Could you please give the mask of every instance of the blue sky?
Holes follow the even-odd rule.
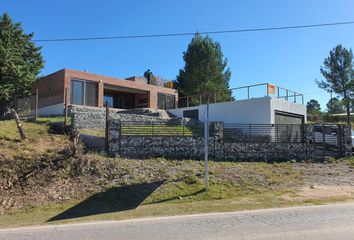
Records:
[[[137,1],[132,0],[108,1],[69,1],[65,0],[55,1],[34,0],[30,1],[17,0],[0,0],[0,12],[8,12],[15,21],[21,21],[26,32],[35,32],[35,39],[88,37],[181,32],[209,31],[322,23],[354,20],[354,2],[350,0],[268,0],[229,1],[189,0],[170,1],[164,0]],[[354,48],[354,25],[310,29],[211,35],[214,40],[220,42],[224,55],[232,72],[231,87],[240,86],[263,82],[268,82],[304,93],[306,101],[312,98],[318,99],[323,110],[329,98],[329,94],[318,88],[314,82],[316,78],[321,79],[319,68],[330,49],[340,43],[349,48]],[[156,74],[173,80],[184,65],[182,55],[191,39],[191,36],[169,38],[133,39],[80,42],[41,43],[43,47],[42,52],[46,62],[42,75],[48,74],[63,68],[84,69],[94,73],[119,77],[126,77],[134,75],[142,75],[145,70],[149,68]]]

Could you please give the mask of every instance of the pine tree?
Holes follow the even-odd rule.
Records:
[[[337,94],[343,97],[343,102],[346,108],[347,118],[347,124],[350,124],[350,107],[351,99],[353,95],[354,81],[353,58],[352,50],[348,50],[341,45],[337,45],[334,49],[331,50],[329,55],[324,61],[323,65],[320,70],[326,81],[316,81],[319,87],[328,91],[332,91]]]
[[[316,115],[320,114],[321,110],[320,112],[321,108],[320,105],[318,101],[314,99],[312,99],[308,102],[307,103],[307,112],[310,114]]]
[[[230,90],[229,89],[229,81],[231,77],[231,72],[229,68],[226,68],[227,64],[227,59],[224,60],[220,44],[214,41],[208,36],[204,37],[197,33],[196,33],[187,49],[183,54],[183,58],[185,62],[184,68],[180,70],[175,84],[177,88],[182,96],[189,96],[199,94],[203,96],[204,98],[211,94],[213,97],[215,92],[217,102],[218,101],[229,101],[232,99]]]
[[[37,76],[44,65],[44,61],[41,55],[40,47],[36,47],[32,41],[33,33],[27,35],[22,28],[21,23],[14,23],[8,14],[6,13],[0,16],[0,109],[9,106],[14,97],[24,97],[30,95],[31,84],[36,80]]]

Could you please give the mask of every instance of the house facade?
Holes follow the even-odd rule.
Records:
[[[174,89],[153,85],[148,83],[145,78],[139,77],[131,77],[123,79],[99,75],[87,72],[68,69],[62,69],[36,81],[32,86],[32,92],[34,96],[38,89],[38,106],[40,115],[48,115],[63,114],[64,100],[66,97],[68,104],[89,106],[96,107],[103,107],[108,103],[110,107],[122,109],[139,108],[147,107],[147,108],[170,109],[175,108],[178,98],[178,91]]]

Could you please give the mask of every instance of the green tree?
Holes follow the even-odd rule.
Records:
[[[328,113],[333,114],[344,113],[345,111],[344,105],[342,101],[337,98],[331,98],[326,105],[328,112]]]
[[[324,59],[324,63],[320,70],[325,80],[316,81],[319,87],[328,91],[332,91],[337,94],[343,97],[343,102],[346,108],[347,118],[347,123],[350,124],[350,106],[351,100],[353,93],[354,81],[353,58],[353,54],[351,49],[349,50],[345,48],[341,45],[337,45],[336,47],[331,50],[328,57]]]
[[[9,106],[14,97],[24,97],[29,95],[31,90],[31,85],[36,79],[40,71],[44,66],[44,62],[40,51],[41,47],[36,47],[32,40],[34,33],[26,34],[22,28],[21,23],[14,23],[8,14],[6,13],[0,16],[0,93],[0,107],[4,108]]]
[[[312,99],[308,102],[307,103],[307,111],[309,114],[316,115],[320,114],[321,107],[320,106],[319,102],[317,100],[313,99]]]
[[[183,54],[183,58],[185,62],[184,68],[180,70],[176,80],[176,86],[182,96],[188,96],[197,94],[201,94],[204,99],[211,94],[213,97],[215,92],[217,102],[218,101],[228,101],[232,99],[231,92],[229,88],[229,81],[231,77],[231,72],[229,68],[227,68],[227,58],[224,59],[220,44],[218,42],[214,42],[209,36],[204,37],[197,33],[196,33],[187,49]]]

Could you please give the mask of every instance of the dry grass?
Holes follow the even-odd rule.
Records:
[[[141,217],[174,215],[196,213],[229,211],[310,204],[320,204],[339,201],[354,200],[354,194],[347,190],[352,188],[343,185],[345,181],[350,182],[352,178],[352,159],[346,159],[347,163],[318,164],[292,163],[260,163],[210,162],[209,192],[204,192],[203,173],[204,166],[202,161],[188,160],[167,160],[162,158],[141,160],[132,160],[116,158],[108,158],[102,154],[86,153],[74,157],[65,155],[65,149],[68,143],[66,136],[48,134],[46,125],[37,123],[23,123],[31,142],[25,143],[20,141],[14,121],[0,121],[0,171],[0,204],[9,206],[0,217],[0,227],[66,222],[121,219],[125,219]],[[329,194],[334,189],[330,186],[341,187],[342,191]],[[18,180],[22,176],[26,176],[20,185]],[[7,184],[10,178],[12,185]],[[14,172],[19,170],[21,174]]]

